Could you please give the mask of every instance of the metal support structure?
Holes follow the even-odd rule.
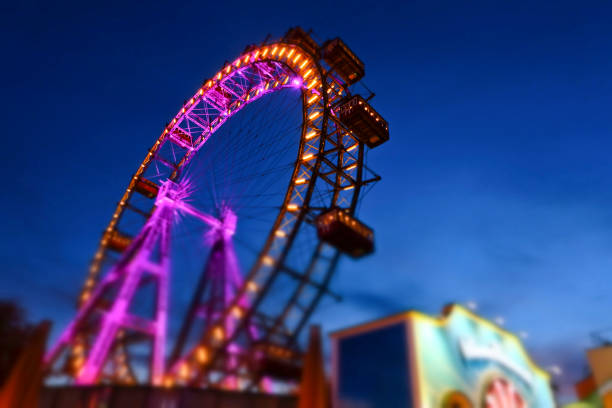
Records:
[[[140,233],[132,242],[115,267],[111,270],[80,309],[76,317],[65,330],[58,341],[45,357],[45,363],[50,364],[69,348],[83,348],[75,343],[76,339],[86,337],[92,338],[90,349],[86,356],[77,358],[74,363],[75,382],[79,384],[92,384],[99,381],[107,364],[111,362],[109,356],[114,349],[124,346],[122,339],[125,331],[136,331],[151,344],[151,358],[149,372],[149,381],[154,384],[161,384],[165,367],[165,354],[170,266],[169,260],[170,254],[169,241],[170,229],[176,210],[173,205],[180,194],[175,184],[168,181],[161,188],[156,201],[155,210]],[[152,313],[152,318],[136,316],[132,311],[134,297],[147,281],[153,281],[155,285],[155,309]],[[85,336],[82,332],[86,327],[90,332]],[[98,327],[95,331],[91,332],[91,326]]]
[[[186,187],[168,180],[162,184],[155,202],[154,211],[142,230],[134,239],[115,266],[104,278],[78,312],[76,317],[62,334],[59,340],[45,357],[45,363],[50,366],[64,351],[78,349],[73,376],[77,384],[93,384],[101,381],[106,366],[116,363],[111,357],[118,351],[123,353],[118,370],[127,372],[129,368],[126,356],[125,332],[137,332],[136,341],[150,345],[149,382],[155,385],[162,385],[165,371],[165,355],[168,309],[170,269],[170,229],[178,212],[188,214],[204,222],[213,229],[208,233],[219,237],[228,266],[227,270],[234,286],[241,284],[237,263],[230,239],[235,230],[236,216],[229,210],[225,211],[221,220],[197,210],[183,201],[187,194]],[[134,299],[138,291],[152,282],[155,284],[154,309],[150,318],[133,315]],[[80,343],[83,338],[91,339],[87,355],[81,356],[84,346]],[[231,296],[225,288],[223,296]]]
[[[235,297],[243,282],[232,238],[236,228],[237,217],[230,208],[224,207],[220,210],[221,215],[215,227],[206,233],[206,240],[211,247],[206,265],[194,292],[187,315],[184,320],[170,358],[170,366],[175,366],[180,374],[180,358],[186,351],[188,340],[194,334],[197,326],[205,330],[212,330],[212,324],[219,324],[215,328],[219,334],[230,333],[234,331],[234,320],[230,315],[223,318],[223,314]],[[232,310],[233,315],[241,314],[250,308],[247,298],[243,296]],[[228,347],[229,352],[235,354],[240,352],[240,345],[231,343]],[[224,371],[230,372],[235,368],[236,362],[228,360]],[[256,336],[256,331],[254,327],[249,327],[249,335]],[[198,321],[202,321],[203,325],[196,325]],[[200,349],[200,353],[206,353],[205,349]]]

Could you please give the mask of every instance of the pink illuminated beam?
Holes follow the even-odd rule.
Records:
[[[176,209],[182,212],[190,215],[202,221],[214,229],[221,229],[224,225],[221,221],[216,218],[212,216],[202,212],[196,209],[192,206],[185,202],[181,202],[176,204]]]
[[[94,333],[89,353],[83,357],[84,363],[78,369],[74,379],[77,384],[94,384],[98,382],[113,349],[119,344],[118,335],[121,330],[126,329],[136,330],[150,339],[151,349],[151,358],[149,370],[150,382],[155,385],[161,385],[165,371],[165,355],[167,324],[170,269],[170,229],[177,213],[185,213],[202,221],[226,241],[235,233],[236,217],[232,213],[221,220],[198,210],[184,201],[188,194],[188,186],[166,181],[161,185],[155,204],[155,210],[141,231],[133,240],[120,259],[93,291],[92,295],[79,310],[75,318],[64,331],[57,342],[44,357],[45,365],[53,364],[62,352],[73,346],[82,329],[99,320],[98,331]],[[154,318],[150,320],[129,314],[130,307],[144,279],[153,279],[156,283]],[[101,308],[105,304],[110,304],[109,308]],[[111,298],[107,293],[117,293]]]

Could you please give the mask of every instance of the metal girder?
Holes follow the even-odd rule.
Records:
[[[147,219],[150,217],[151,213],[149,212],[144,211],[134,206],[129,203],[126,204],[126,209],[128,209],[137,213]]]
[[[193,111],[190,111],[192,112],[185,117],[190,121],[194,123],[199,127],[203,129],[203,133],[210,130],[210,124],[202,121],[199,114],[193,113]]]
[[[286,273],[291,277],[313,287],[323,291],[328,295],[332,297],[339,302],[342,299],[341,296],[331,291],[326,287],[325,287],[320,283],[314,281],[310,279],[308,275],[302,274],[292,269],[282,265],[281,270]]]
[[[96,306],[105,299],[103,297],[111,286],[116,286],[117,290],[101,320],[93,336],[93,344],[87,355],[83,356],[83,366],[79,368],[75,379],[78,384],[91,384],[97,382],[109,360],[109,355],[116,345],[118,333],[124,329],[135,329],[146,334],[152,339],[151,351],[152,355],[150,377],[154,384],[160,384],[164,368],[164,351],[167,316],[167,294],[169,274],[167,269],[168,243],[167,238],[169,233],[168,208],[161,205],[147,223],[147,225],[135,239],[114,268],[99,285],[93,295],[82,307],[76,317],[63,333],[57,343],[45,356],[45,364],[51,365],[62,351],[68,351],[77,337],[83,335],[82,330],[85,324],[96,319]],[[153,320],[143,319],[128,313],[129,307],[147,272],[152,271],[156,274],[156,307]],[[150,260],[152,250],[159,245],[161,258],[155,263]],[[139,257],[132,256],[135,251],[140,253]]]
[[[172,170],[176,170],[178,169],[178,165],[171,163],[166,160],[158,155],[156,155],[155,158],[155,160],[161,163],[167,167]]]

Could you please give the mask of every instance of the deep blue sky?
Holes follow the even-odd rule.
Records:
[[[358,263],[344,260],[333,284],[344,297],[342,305],[326,301],[315,317],[328,331],[413,306],[436,314],[445,302],[474,300],[485,317],[504,316],[508,329],[529,331],[527,345],[542,365],[561,364],[567,373],[563,382],[582,376],[583,349],[590,345],[589,331],[612,326],[609,276],[612,269],[611,119],[612,93],[612,9],[603,2],[387,2],[375,1],[270,3],[258,2],[174,2],[101,5],[23,1],[0,5],[3,145],[3,180],[0,296],[20,299],[34,320],[48,316],[64,326],[99,236],[129,178],[166,122],[200,83],[249,44],[262,41],[268,33],[278,37],[294,24],[313,29],[318,40],[340,35],[366,64],[365,83],[377,93],[372,105],[390,121],[391,142],[369,153],[369,163],[384,179],[365,200],[360,216],[377,230],[377,254]]]

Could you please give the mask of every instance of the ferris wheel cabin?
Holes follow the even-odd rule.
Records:
[[[152,199],[157,196],[159,190],[159,186],[153,182],[143,177],[139,177],[135,185],[134,189],[139,193],[148,198]]]
[[[322,56],[325,61],[344,81],[348,85],[352,85],[361,79],[365,74],[365,69],[364,64],[348,47],[341,39],[337,38],[326,42],[322,45]]]
[[[311,36],[307,33],[300,27],[294,27],[289,30],[285,35],[284,39],[288,42],[299,46],[314,56],[317,56],[319,51],[319,46],[316,41],[313,40]]]
[[[272,378],[294,381],[299,381],[302,371],[301,361],[303,356],[301,354],[290,348],[269,342],[259,342],[254,347],[256,358],[254,362],[255,368],[260,375]]]
[[[372,253],[374,249],[373,230],[340,208],[334,208],[318,216],[315,222],[319,239],[330,244],[345,253],[355,258],[361,257]]]
[[[367,102],[361,95],[355,95],[340,103],[335,109],[335,114],[339,117],[343,124],[353,131],[353,132],[361,142],[365,143],[368,147],[373,148],[389,140],[389,135],[388,124]]]
[[[111,232],[111,233],[107,235],[108,243],[108,248],[120,253],[124,252],[132,242],[132,237],[115,230]]]

